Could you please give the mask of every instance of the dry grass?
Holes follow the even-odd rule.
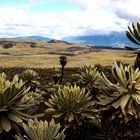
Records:
[[[2,50],[0,48],[0,66],[12,67],[12,66],[31,67],[43,67],[41,68],[48,67],[59,67],[59,54],[49,54],[43,49],[44,50],[36,49],[38,50],[33,49],[23,50],[22,49],[18,50],[10,50],[12,49]],[[73,67],[90,64],[98,64],[96,63],[103,65],[111,65],[114,61],[119,60],[123,62],[132,64],[134,60],[134,57],[128,57],[131,56],[130,52],[117,50],[119,51],[113,50],[103,50],[105,51],[91,52],[73,56],[68,56],[68,61],[67,66],[69,67]],[[42,53],[41,55],[41,51],[43,51]],[[21,52],[22,50],[22,54]]]
[[[15,66],[24,67],[38,67],[45,68],[45,67],[49,68],[56,67],[60,67],[59,62],[59,56],[62,54],[67,54],[68,56],[68,60],[67,67],[75,67],[83,65],[93,64],[110,65],[114,62],[114,61],[119,60],[123,62],[132,64],[135,58],[133,54],[131,52],[124,50],[115,50],[97,49],[89,50],[89,49],[86,45],[76,44],[69,45],[62,43],[51,43],[40,41],[36,41],[38,47],[34,48],[29,47],[26,43],[22,43],[26,41],[21,40],[21,43],[17,44],[12,48],[6,49],[2,49],[4,48],[0,47],[0,66],[5,67],[11,67]]]

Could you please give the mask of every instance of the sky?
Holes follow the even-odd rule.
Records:
[[[49,37],[59,39],[70,36],[77,36],[100,35],[105,35],[109,34],[113,32],[122,32],[127,30],[127,26],[134,22],[140,22],[140,0],[0,0],[0,38],[10,37],[33,36],[38,36]]]

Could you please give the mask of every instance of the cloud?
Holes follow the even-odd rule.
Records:
[[[96,21],[93,24],[93,25],[97,23],[99,25],[99,30],[97,31],[98,33],[103,32],[105,33],[110,31],[124,31],[126,30],[128,25],[132,22],[140,22],[140,7],[139,9],[140,1],[138,0],[85,0],[66,0],[69,2],[73,3],[77,3],[81,5],[81,9],[84,11],[88,11],[92,13],[93,19],[94,17]],[[95,30],[97,30],[98,28],[98,26],[96,26]],[[106,26],[107,27],[108,27],[108,31],[107,30]],[[104,22],[103,21],[104,18]],[[103,23],[101,23],[102,21]],[[108,26],[107,25],[108,23]]]
[[[76,3],[80,4],[83,9],[97,12],[95,11],[105,12],[109,12],[107,13],[111,12],[113,13],[120,18],[125,19],[131,21],[136,21],[140,20],[140,7],[139,9],[140,1],[138,0],[85,0],[87,1],[83,0],[66,0],[69,2]]]
[[[0,37],[6,37],[25,36],[36,35],[52,37],[57,38],[61,38],[67,36],[87,35],[104,34],[108,34],[112,32],[121,32],[126,30],[129,23],[133,21],[138,21],[140,16],[139,15],[140,11],[139,6],[139,0],[66,0],[67,2],[80,5],[80,9],[68,9],[63,12],[59,13],[56,11],[52,12],[34,13],[29,10],[32,2],[32,4],[38,4],[39,0],[30,0],[30,2],[26,4],[21,5],[17,7],[11,6],[4,7],[0,7]],[[51,2],[58,2],[61,0],[52,0],[54,1],[48,0]],[[45,0],[41,0],[40,2],[42,2]]]
[[[123,19],[125,19],[129,21],[134,22],[140,21],[140,13],[139,15],[140,11],[140,7],[139,9],[140,1],[138,0],[122,0],[114,1],[116,0],[111,0],[111,4],[113,5],[112,8],[113,9],[115,14],[119,17]]]

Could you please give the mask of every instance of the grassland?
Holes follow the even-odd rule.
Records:
[[[4,49],[1,44],[0,47],[0,66],[5,67],[11,67],[15,66],[22,67],[46,68],[59,67],[59,56],[62,55],[66,55],[68,59],[67,67],[75,67],[88,64],[100,64],[104,66],[109,65],[111,65],[114,61],[118,60],[123,62],[132,64],[135,58],[133,53],[129,51],[125,50],[102,49],[92,48],[94,49],[90,49],[87,45],[77,44],[71,44],[69,45],[65,43],[61,42],[54,43],[50,43],[43,41],[34,41],[36,44],[36,46],[31,48],[27,42],[33,42],[33,40],[14,40],[15,44],[12,48]]]

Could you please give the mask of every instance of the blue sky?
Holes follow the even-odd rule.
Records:
[[[60,38],[70,36],[76,36],[102,34],[109,34],[112,32],[121,32],[126,30],[128,25],[132,22],[140,21],[140,7],[139,9],[140,1],[138,0],[0,0],[0,37],[10,37],[25,36],[38,35],[47,37]]]
[[[80,7],[79,5],[71,2],[69,2],[65,0],[1,0],[0,3],[0,7],[7,7],[11,6],[16,7],[24,7],[28,9],[25,9],[32,13],[37,13],[48,12],[52,12],[54,11],[59,13],[69,9],[79,9]]]
[[[35,4],[30,8],[31,12],[41,12],[39,13],[44,12],[54,12],[54,11],[58,13],[64,12],[69,9],[78,9],[80,8],[78,4],[70,3],[69,3],[64,0],[60,0],[54,1],[52,0],[52,2],[50,1],[47,2],[47,1],[40,3],[42,2],[38,2]]]

